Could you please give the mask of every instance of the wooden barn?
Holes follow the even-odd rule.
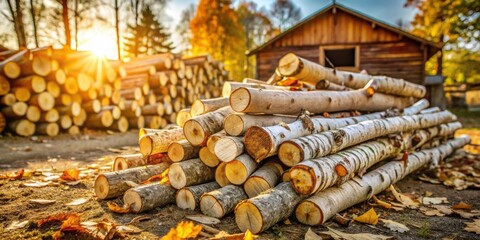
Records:
[[[256,74],[258,79],[268,79],[274,72],[279,59],[286,53],[292,52],[300,56],[328,67],[333,67],[344,70],[357,71],[365,70],[372,75],[386,75],[397,78],[401,78],[416,83],[428,85],[430,100],[434,100],[432,105],[443,106],[439,98],[443,98],[443,91],[442,86],[443,78],[425,76],[425,62],[442,48],[442,44],[429,41],[377,20],[337,3],[333,3],[314,14],[260,46],[248,52],[248,56],[256,55]]]

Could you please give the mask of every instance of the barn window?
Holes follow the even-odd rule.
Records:
[[[321,46],[320,49],[319,63],[324,66],[332,68],[334,67],[338,69],[344,70],[359,71],[359,46],[342,46]]]

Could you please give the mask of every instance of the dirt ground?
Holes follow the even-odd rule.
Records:
[[[35,175],[27,180],[0,180],[0,239],[51,239],[52,235],[59,228],[38,228],[36,224],[39,220],[58,213],[70,212],[81,213],[81,221],[99,221],[106,219],[120,225],[127,225],[133,219],[140,215],[150,218],[130,225],[139,228],[141,232],[127,234],[127,239],[155,239],[167,233],[170,228],[174,227],[188,215],[200,214],[200,211],[185,211],[172,204],[141,214],[117,214],[109,210],[105,201],[96,201],[93,190],[93,182],[97,174],[108,170],[116,154],[135,151],[137,146],[137,131],[110,134],[103,132],[91,132],[77,136],[62,135],[54,138],[44,137],[24,138],[8,136],[0,137],[0,172],[13,172],[21,168],[59,175],[65,169],[73,168],[80,169],[84,173],[81,181],[76,186],[57,181],[45,187],[25,187],[24,183],[33,180],[43,179],[51,174]],[[347,228],[331,221],[321,226],[311,228],[317,233],[326,230],[326,226],[349,233],[362,233],[362,232],[392,236],[397,239],[480,239],[480,235],[463,230],[466,222],[471,222],[471,219],[465,219],[452,215],[437,217],[426,216],[418,210],[407,209],[402,211],[374,207],[381,218],[392,220],[406,225],[411,230],[404,233],[393,232],[381,224],[374,226],[353,222]],[[395,185],[403,192],[420,196],[427,192],[431,192],[433,197],[446,197],[448,201],[447,205],[452,206],[462,201],[473,206],[473,209],[480,209],[480,191],[470,189],[459,191],[440,185],[428,183],[418,180],[418,174],[413,174]],[[292,217],[289,224],[281,222],[260,235],[258,239],[303,239],[308,227],[300,224]],[[241,231],[236,227],[233,214],[229,214],[220,223],[212,227],[232,233],[238,233]],[[368,203],[361,203],[347,210],[348,213],[363,213],[371,207]],[[14,230],[5,229],[14,221],[21,221],[30,220],[25,227]],[[44,199],[57,200],[51,204],[33,204],[30,199]],[[65,205],[78,198],[87,198],[88,202],[75,206]],[[379,199],[389,199],[390,194],[381,193]],[[479,127],[470,123],[468,127]],[[74,236],[70,239],[79,239]]]

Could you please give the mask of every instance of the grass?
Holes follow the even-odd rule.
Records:
[[[418,230],[418,232],[417,232],[419,237],[423,238],[427,238],[429,235],[430,231],[430,227],[428,222],[424,221],[422,225]]]

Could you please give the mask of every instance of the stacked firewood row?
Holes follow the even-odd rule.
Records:
[[[228,72],[224,70],[224,66],[219,62],[212,59],[209,55],[205,55],[187,58],[182,59],[171,54],[160,54],[156,55],[138,58],[123,64],[119,67],[119,71],[121,78],[121,96],[126,99],[126,108],[123,113],[127,117],[130,124],[138,128],[146,127],[156,129],[165,127],[169,123],[175,123],[179,111],[191,105],[196,98],[203,98],[219,97],[221,93],[221,87],[223,83],[228,77]]]
[[[379,193],[412,172],[424,167],[435,168],[447,155],[470,142],[467,136],[452,138],[455,131],[462,127],[451,112],[428,107],[429,103],[424,99],[425,87],[397,79],[338,71],[313,63],[290,53],[280,60],[278,72],[267,83],[249,79],[241,83],[235,82],[225,82],[222,92],[223,97],[196,101],[190,109],[190,116],[179,119],[179,126],[164,130],[142,129],[139,134],[139,145],[141,153],[116,157],[112,172],[98,175],[94,187],[98,199],[107,199],[122,196],[126,209],[132,212],[141,212],[172,203],[183,209],[198,209],[207,216],[221,218],[234,211],[236,222],[240,230],[259,233],[294,214],[301,223],[312,225],[322,224],[336,214]]]
[[[185,59],[176,58],[170,54],[163,54],[139,58],[126,63],[112,62],[91,53],[46,47],[32,50],[8,51],[0,52],[0,133],[7,125],[10,132],[23,136],[30,136],[34,134],[54,136],[63,131],[73,134],[79,134],[81,127],[124,132],[131,128],[140,128],[144,127],[159,128],[176,121],[176,115],[181,109],[191,105],[196,98],[218,97],[221,93],[221,85],[228,75],[221,63],[213,60],[208,56],[201,56]]]

